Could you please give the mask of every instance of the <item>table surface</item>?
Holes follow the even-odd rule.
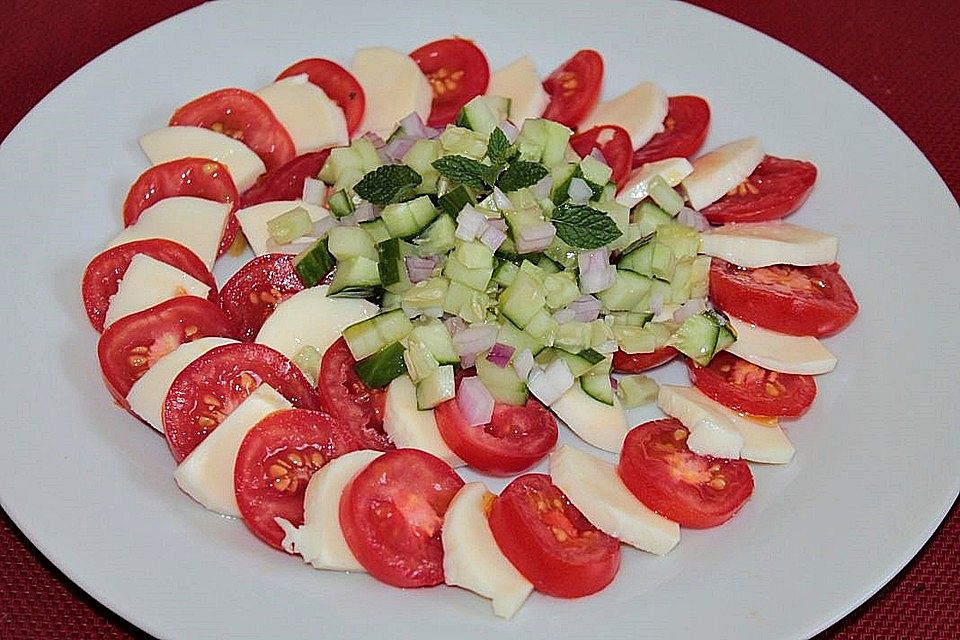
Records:
[[[960,194],[960,80],[960,5],[937,0],[903,3],[880,0],[815,0],[791,3],[719,0],[694,0],[698,4],[764,32],[809,56],[848,82],[892,118],[929,158],[956,198]],[[133,3],[125,0],[91,0],[69,3],[58,0],[11,0],[0,24],[0,140],[49,90],[101,52],[158,21],[200,3],[196,0]],[[930,638],[935,639],[960,638],[960,516],[956,506],[921,553],[892,581],[865,604],[817,638],[822,639]],[[0,638],[140,638],[144,634],[83,593],[40,555],[4,514],[0,523]]]

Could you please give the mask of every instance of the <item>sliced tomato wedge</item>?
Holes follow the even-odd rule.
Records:
[[[357,375],[354,368],[357,362],[353,357],[345,340],[341,337],[328,348],[322,359],[318,389],[324,405],[330,414],[357,434],[364,448],[382,451],[395,448],[383,428],[383,417],[387,390],[368,387]]]
[[[603,57],[596,51],[587,49],[579,51],[550,74],[543,82],[544,89],[551,97],[542,117],[556,121],[575,129],[580,123],[597,105],[601,92],[604,69]]]
[[[626,130],[621,127],[613,125],[605,125],[592,128],[571,137],[569,143],[582,159],[590,154],[593,149],[598,148],[613,171],[611,180],[620,186],[630,172],[633,153],[630,137]]]
[[[700,366],[691,360],[686,361],[692,383],[707,396],[736,411],[761,416],[797,417],[803,414],[812,403],[816,395],[816,384],[812,376],[774,372],[748,362],[726,351],[722,351],[714,356],[707,367]]]
[[[296,200],[302,198],[306,178],[316,178],[326,161],[330,153],[330,148],[324,150],[302,154],[284,165],[259,177],[255,184],[241,195],[242,207],[248,207],[271,201]]]
[[[172,384],[165,400],[162,414],[165,434],[175,459],[180,462],[191,452],[238,406],[261,384],[268,384],[298,408],[321,410],[321,403],[310,383],[296,365],[282,354],[264,345],[253,343],[235,343],[213,348],[182,370]]]
[[[119,319],[104,331],[98,343],[98,355],[103,375],[108,388],[120,404],[126,408],[125,399],[134,383],[162,357],[180,345],[200,338],[213,336],[234,337],[234,328],[223,312],[216,305],[205,299],[193,296],[181,296],[166,301],[142,311]]]
[[[245,341],[253,341],[265,321],[273,312],[279,302],[304,289],[303,284],[293,267],[294,256],[286,254],[266,254],[255,258],[239,269],[224,285],[220,293],[220,304],[226,314],[239,330],[241,339]]]
[[[447,507],[464,482],[449,465],[431,454],[415,449],[403,449],[388,452],[373,461],[351,481],[340,498],[340,524],[348,546],[361,565],[375,578],[390,585],[406,588],[434,586],[443,582],[443,553],[441,529]]]
[[[542,593],[563,598],[576,598],[596,593],[612,582],[620,567],[620,542],[595,528],[551,481],[549,476],[542,474],[525,474],[514,479],[493,502],[489,514],[489,524],[497,545],[512,564]]]
[[[295,158],[295,147],[290,135],[263,100],[251,92],[237,88],[228,88],[212,92],[187,103],[176,110],[169,122],[170,127],[179,125],[203,127],[232,137],[242,142],[260,157],[268,172]]]
[[[279,517],[285,519],[295,526],[303,525],[304,518],[304,493],[311,476],[331,460],[358,448],[358,443],[350,433],[340,428],[327,413],[302,409],[290,409],[272,413],[255,425],[245,436],[240,446],[234,470],[235,493],[242,518],[248,527],[258,538],[278,549],[282,549],[283,531],[273,518]]]
[[[859,311],[859,307],[848,285],[839,272],[840,266],[836,264],[801,267],[786,265],[777,265],[751,269],[739,267],[715,257],[711,262],[710,277],[710,297],[717,307],[736,317],[773,331],[794,335],[822,337],[835,334],[848,325]]]
[[[677,419],[663,419],[640,424],[626,435],[617,471],[627,488],[650,509],[684,527],[703,528],[718,526],[733,517],[752,494],[754,483],[752,472],[745,461],[707,457],[692,452],[687,445],[688,431]]]
[[[322,89],[325,94],[344,111],[349,136],[352,136],[357,130],[363,118],[365,109],[365,94],[360,84],[351,73],[338,64],[330,60],[318,58],[311,58],[302,60],[290,66],[278,75],[277,80],[292,76],[306,74],[310,82]]]
[[[443,127],[453,122],[461,108],[470,100],[486,91],[490,75],[489,65],[485,55],[472,41],[460,38],[449,38],[430,42],[413,51],[410,55],[430,82],[434,96],[427,125],[434,127]]]
[[[183,158],[155,165],[143,173],[129,189],[123,208],[124,227],[134,224],[144,210],[162,199],[177,196],[191,196],[231,204],[232,208],[219,246],[218,255],[223,255],[234,241],[238,228],[238,222],[235,212],[239,204],[238,191],[226,167],[220,163],[209,159],[197,158]]]
[[[657,134],[642,147],[636,150],[633,155],[633,167],[638,167],[644,164],[673,157],[690,157],[700,149],[706,137],[709,127],[711,113],[708,102],[699,96],[673,96],[668,99],[668,112],[664,122],[665,130]]]
[[[612,370],[623,373],[639,373],[662,365],[674,359],[678,354],[677,350],[670,346],[664,347],[650,353],[643,353],[629,354],[621,350],[613,354]]]
[[[92,326],[99,332],[103,332],[105,315],[109,306],[110,298],[117,292],[119,284],[133,257],[138,254],[143,254],[170,265],[186,273],[210,287],[209,301],[216,303],[218,299],[216,283],[213,276],[202,260],[195,253],[178,243],[165,239],[146,239],[129,242],[109,249],[95,256],[88,265],[84,273],[81,286],[82,297],[85,309]]]
[[[717,201],[700,211],[711,224],[746,222],[756,222],[780,219],[797,210],[810,194],[817,177],[817,167],[811,163],[799,160],[785,159],[767,155],[749,177]]]

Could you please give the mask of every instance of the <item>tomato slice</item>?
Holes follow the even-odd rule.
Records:
[[[253,341],[265,321],[273,312],[280,301],[304,289],[303,284],[293,267],[294,256],[286,254],[266,254],[255,258],[239,269],[224,285],[220,293],[220,304],[225,313],[240,331],[241,339],[245,341]]]
[[[102,334],[98,343],[98,356],[105,381],[112,394],[122,406],[126,407],[125,399],[134,383],[162,357],[183,343],[205,337],[215,336],[234,337],[234,329],[227,317],[216,305],[205,299],[193,296],[181,296],[160,303],[150,308],[122,318],[111,324]]]
[[[393,449],[394,445],[384,431],[383,418],[387,390],[368,387],[355,372],[354,367],[357,361],[353,357],[345,340],[341,337],[328,348],[322,359],[318,389],[324,405],[329,413],[336,419],[350,428],[357,434],[364,448],[382,451]]]
[[[295,155],[295,147],[290,135],[263,100],[251,92],[237,88],[228,88],[212,92],[187,103],[176,110],[169,122],[170,126],[184,125],[207,128],[240,140],[260,157],[268,172],[290,161]]]
[[[696,96],[673,96],[668,99],[668,112],[664,122],[665,130],[657,134],[642,147],[636,150],[633,155],[633,168],[647,163],[673,157],[690,157],[700,149],[707,135],[711,115],[709,105],[703,98]]]
[[[441,538],[441,528],[448,505],[464,483],[449,465],[431,454],[415,449],[402,449],[388,452],[373,461],[350,482],[340,499],[340,522],[347,545],[360,563],[372,576],[388,584],[405,588],[434,586],[443,582],[443,550]]]
[[[434,127],[443,127],[453,122],[461,108],[470,100],[486,91],[490,75],[489,65],[485,55],[472,41],[460,38],[449,38],[428,43],[413,51],[410,55],[430,82],[434,96],[427,125]]]
[[[282,354],[264,345],[253,343],[235,343],[213,348],[182,370],[172,384],[165,400],[162,414],[165,434],[175,459],[180,462],[191,452],[248,396],[262,383],[268,384],[298,408],[321,410],[321,403],[310,383],[296,365]]]
[[[240,445],[234,470],[234,487],[239,509],[245,523],[256,536],[271,546],[281,550],[284,534],[273,518],[281,517],[298,527],[304,522],[304,493],[311,476],[331,460],[358,448],[358,444],[351,434],[343,430],[326,413],[302,409],[291,409],[272,413],[255,425],[247,434]]]
[[[726,351],[716,354],[707,367],[699,366],[691,360],[686,362],[692,383],[707,396],[736,411],[761,416],[777,416],[794,417],[802,415],[810,406],[816,395],[816,384],[812,376],[782,373],[771,371],[748,362]]]
[[[649,508],[683,526],[693,528],[707,528],[720,525],[735,515],[753,492],[754,482],[751,470],[744,461],[708,457],[694,453],[687,446],[688,431],[677,419],[663,419],[640,424],[626,435],[617,471],[624,483],[635,496]]]
[[[849,324],[859,311],[859,307],[848,285],[839,272],[840,266],[836,264],[801,267],[786,265],[777,265],[751,269],[739,267],[715,257],[711,262],[710,277],[710,298],[717,307],[741,319],[773,331],[794,335],[825,336],[837,333]]]
[[[817,178],[817,167],[811,163],[799,160],[785,159],[767,155],[749,177],[717,201],[700,211],[711,224],[722,224],[734,222],[756,222],[780,219],[797,210],[807,198]]]
[[[596,107],[601,93],[604,69],[603,58],[597,51],[586,49],[579,51],[550,74],[543,82],[543,86],[551,99],[542,117],[559,122],[574,129]]]
[[[109,305],[110,298],[117,292],[119,284],[133,257],[138,254],[144,254],[179,269],[210,287],[209,301],[216,303],[218,299],[216,283],[213,276],[201,259],[183,245],[166,239],[145,239],[122,244],[107,250],[93,258],[84,272],[81,289],[84,306],[91,324],[100,333],[104,328],[104,318]]]
[[[330,153],[330,148],[324,150],[302,154],[282,166],[259,177],[255,184],[242,194],[241,198],[243,207],[248,207],[270,201],[299,200],[302,196],[306,178],[316,178],[326,161]]]
[[[349,136],[352,136],[357,130],[363,118],[365,107],[365,94],[360,84],[351,73],[338,64],[330,60],[318,58],[311,58],[302,60],[290,66],[278,75],[277,80],[288,77],[306,74],[310,82],[322,89],[325,94],[344,111]]]
[[[138,219],[142,211],[163,199],[176,196],[191,196],[231,204],[232,208],[219,246],[218,255],[223,255],[234,241],[239,225],[235,214],[239,201],[237,189],[226,167],[220,163],[209,159],[197,158],[183,158],[155,165],[143,173],[129,189],[123,208],[124,227],[134,224]]]
[[[612,582],[620,567],[620,542],[595,528],[545,474],[525,474],[514,479],[493,502],[489,515],[489,524],[498,546],[511,563],[542,593],[562,598],[576,598],[596,593]]]
[[[571,137],[569,143],[582,158],[588,155],[594,148],[598,148],[613,171],[611,179],[616,184],[620,185],[630,172],[633,153],[631,142],[629,135],[623,128],[615,125],[601,125],[577,134]]]
[[[621,350],[613,354],[612,370],[623,373],[639,373],[662,365],[674,359],[678,354],[677,350],[672,347],[667,346],[650,353],[643,353],[629,354]]]

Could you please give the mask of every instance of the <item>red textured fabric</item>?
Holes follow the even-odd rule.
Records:
[[[878,0],[814,0],[785,3],[776,2],[697,0],[699,4],[769,34],[820,62],[863,93],[889,115],[926,154],[956,197],[960,192],[960,76],[960,4],[938,0],[906,3]],[[161,2],[130,2],[126,0],[89,0],[69,3],[59,0],[7,0],[0,27],[0,140],[37,101],[75,70],[117,42],[166,17],[200,3],[196,0],[165,0]],[[935,536],[914,561],[873,599],[816,639],[867,640],[903,638],[941,640],[960,638],[960,517],[956,507]],[[132,638],[144,635],[91,599],[60,574],[18,533],[4,514],[0,528],[0,638]]]

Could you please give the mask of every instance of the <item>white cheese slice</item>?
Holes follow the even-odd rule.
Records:
[[[687,445],[690,450],[701,455],[706,455],[720,458],[737,459],[741,457],[741,453],[744,443],[743,438],[738,431],[715,422],[709,419],[704,418],[693,424],[689,429],[689,435],[687,439]]]
[[[532,59],[525,55],[510,64],[494,72],[491,77],[486,93],[490,95],[507,97],[511,100],[508,119],[519,127],[527,119],[540,117],[550,100],[549,94],[543,89],[542,83]]]
[[[340,107],[327,96],[323,90],[309,81],[307,75],[302,75],[284,78],[255,92],[268,106],[290,135],[295,145],[297,155],[333,146],[345,146],[349,141],[345,117]]]
[[[446,444],[440,434],[433,410],[422,411],[417,408],[416,387],[407,375],[402,375],[392,381],[388,387],[383,418],[384,430],[398,448],[413,448],[428,452],[440,458],[453,467],[459,467],[465,464]]]
[[[429,117],[433,96],[431,85],[414,61],[407,55],[386,47],[374,47],[356,50],[351,71],[364,90],[366,107],[359,132],[373,131],[385,139],[391,134],[400,120],[415,111],[425,123]]]
[[[284,245],[277,245],[273,243],[267,227],[269,221],[287,212],[299,207],[307,211],[312,221],[316,222],[331,215],[327,209],[298,200],[272,201],[259,204],[239,210],[236,214],[242,230],[256,256],[268,253],[298,253],[304,248],[298,244]]]
[[[629,175],[627,180],[617,195],[616,200],[619,204],[632,208],[649,195],[649,186],[654,177],[659,176],[672,187],[676,186],[693,171],[693,165],[685,158],[677,157],[644,164]]]
[[[796,336],[770,331],[731,316],[730,323],[737,335],[737,340],[731,345],[726,350],[758,366],[778,372],[813,375],[827,373],[835,368],[837,360],[816,337],[808,336]]]
[[[211,288],[183,271],[145,254],[137,254],[131,260],[128,268],[119,283],[117,291],[110,299],[104,318],[104,326],[108,327],[118,319],[149,308],[171,298],[186,295],[206,298]]]
[[[637,85],[622,95],[599,104],[578,127],[582,132],[599,125],[618,125],[625,129],[630,136],[633,149],[641,147],[655,135],[664,130],[664,123],[668,110],[668,97],[660,86],[652,82],[645,82]]]
[[[500,550],[489,527],[485,505],[486,501],[493,497],[482,483],[475,482],[464,485],[452,500],[445,515],[441,536],[444,550],[443,565],[445,583],[461,587],[491,600],[494,613],[498,616],[509,619],[519,610],[533,589],[533,585],[510,563]]]
[[[757,137],[751,137],[726,144],[694,160],[692,173],[683,180],[681,184],[691,207],[700,210],[716,201],[747,178],[756,168],[764,157],[764,152]]]
[[[618,398],[615,395],[613,407],[598,401],[584,392],[579,383],[575,383],[557,401],[550,405],[551,410],[575,433],[586,442],[601,449],[616,453],[620,452],[625,437],[629,430],[625,412]]]
[[[720,258],[742,267],[754,268],[780,264],[788,264],[798,266],[810,266],[837,262],[838,238],[819,231],[780,221],[766,222],[732,224],[710,229],[701,234],[701,253]]]
[[[292,406],[289,401],[267,384],[261,384],[179,464],[173,476],[181,489],[209,510],[228,516],[240,517],[234,489],[234,468],[238,452],[243,439],[252,427],[269,414]]]

